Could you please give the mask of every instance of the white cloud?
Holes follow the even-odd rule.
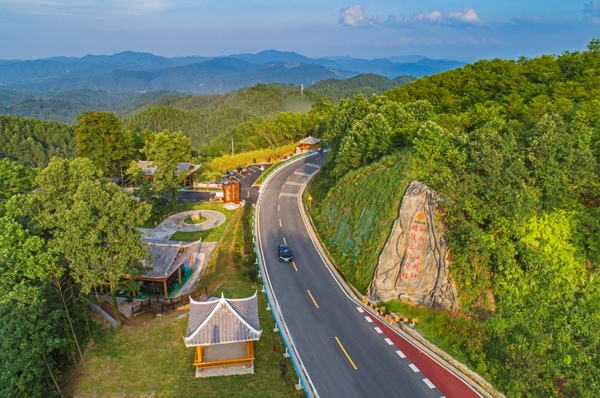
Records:
[[[411,22],[412,21],[432,23],[445,23],[445,19],[441,13],[442,12],[436,11],[429,11],[431,12],[423,13],[419,13],[410,18]]]
[[[481,21],[474,9],[466,8],[461,11],[457,11],[451,12],[447,15],[447,20],[452,21],[469,24],[479,24]]]
[[[390,14],[385,22],[386,25],[397,26],[405,26],[417,24],[428,24],[454,26],[462,26],[477,25],[481,24],[481,20],[474,9],[470,8],[466,8],[459,11],[454,11],[444,14],[440,11],[436,10],[425,12],[420,12],[410,17],[403,15],[395,16]]]
[[[366,16],[362,4],[356,4],[351,6],[340,9],[339,20],[342,24],[353,27],[366,26],[370,25],[371,21]]]

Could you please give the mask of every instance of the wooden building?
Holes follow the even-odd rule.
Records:
[[[166,299],[168,297],[170,287],[176,278],[182,284],[182,268],[188,259],[190,262],[190,269],[194,269],[195,256],[197,256],[200,249],[200,241],[192,242],[176,242],[144,240],[148,245],[148,250],[152,257],[152,262],[144,261],[144,265],[148,270],[144,275],[136,276],[135,280],[148,282],[150,290],[158,284],[162,284],[162,293]]]
[[[318,149],[321,140],[310,136],[301,140],[300,139],[300,143],[298,147],[300,151],[309,151]]]
[[[196,348],[194,364],[197,373],[209,368],[222,367],[240,367],[246,369],[243,373],[253,373],[254,358],[254,341],[258,341],[262,333],[259,323],[257,293],[250,297],[242,299],[227,299],[223,296],[219,299],[213,297],[205,302],[190,300],[190,312],[186,337],[184,339],[186,346]],[[251,372],[246,371],[251,367]]]
[[[179,176],[185,176],[182,182],[183,187],[192,186],[193,184],[193,179],[194,175],[201,166],[202,165],[196,165],[189,163],[178,163],[176,171],[175,169],[175,174]],[[142,170],[145,176],[151,181],[158,167],[153,165],[151,161],[138,161],[137,164]]]

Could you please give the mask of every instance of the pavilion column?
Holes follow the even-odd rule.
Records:
[[[181,272],[181,267],[182,266],[178,267],[178,277],[179,283],[181,286],[182,281]]]
[[[190,261],[191,269],[194,270],[195,270],[194,260],[193,255],[193,253],[190,253]]]
[[[168,298],[167,283],[166,279],[163,281],[164,293],[165,298]]]
[[[246,341],[246,358],[248,359],[252,359],[254,356],[253,345],[253,341]]]

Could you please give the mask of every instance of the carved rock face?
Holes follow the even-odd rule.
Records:
[[[448,249],[441,233],[435,226],[438,196],[432,189],[422,182],[413,181],[409,186],[400,206],[399,217],[394,223],[391,234],[380,256],[369,294],[371,299],[377,301],[387,301],[393,299],[399,299],[411,304],[456,311],[458,307],[456,290],[450,279],[447,266]]]

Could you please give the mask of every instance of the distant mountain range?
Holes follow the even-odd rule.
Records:
[[[87,89],[115,92],[133,91],[141,92],[162,90],[198,94],[224,93],[263,83],[303,84],[307,88],[316,83],[328,79],[346,79],[360,74],[373,73],[392,79],[401,76],[421,77],[460,67],[465,63],[453,60],[435,60],[417,56],[394,57],[370,60],[347,57],[327,57],[314,59],[292,52],[269,50],[253,54],[237,54],[214,58],[195,56],[168,58],[140,52],[124,52],[112,55],[87,55],[81,58],[59,57],[25,61],[15,60],[0,60],[0,89],[37,93]]]

